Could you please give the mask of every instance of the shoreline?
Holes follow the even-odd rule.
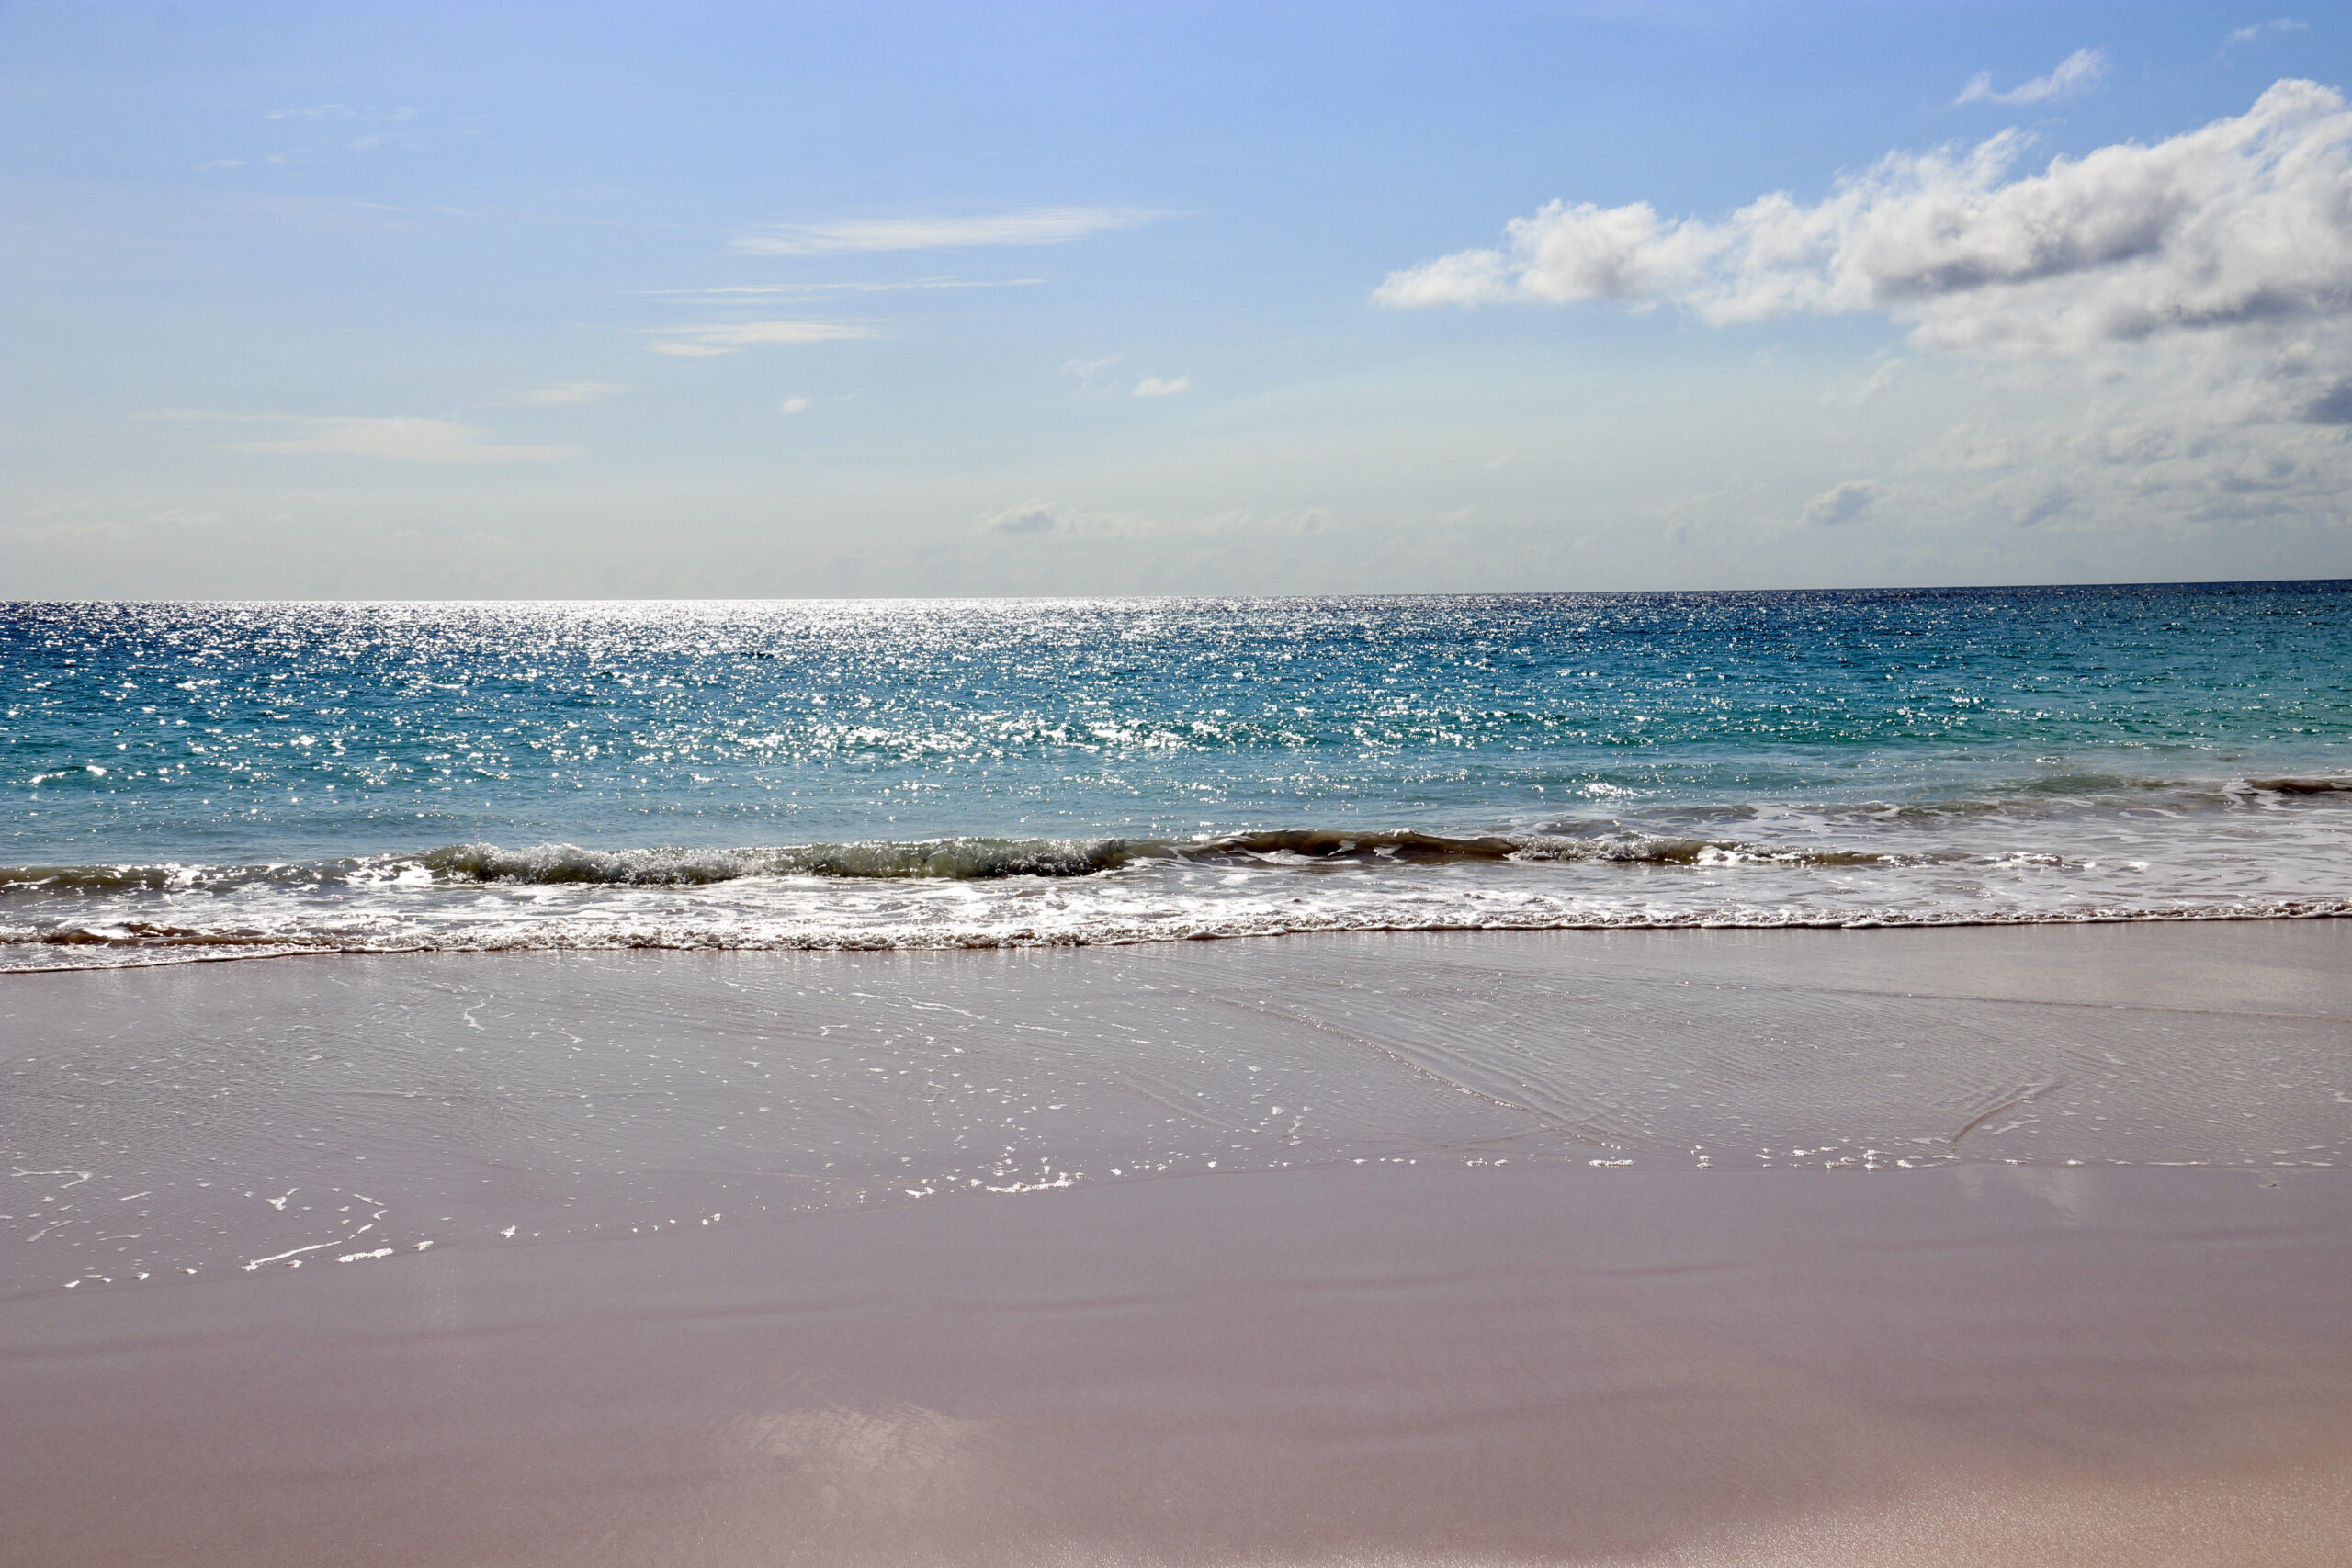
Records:
[[[1330,925],[1262,931],[1214,931],[1172,934],[1110,935],[1092,939],[1062,936],[997,941],[872,942],[814,938],[807,943],[618,941],[605,944],[558,940],[498,946],[295,946],[270,952],[190,952],[227,944],[207,939],[178,945],[139,946],[157,957],[103,964],[0,966],[0,984],[9,976],[106,972],[294,958],[576,956],[625,953],[707,955],[910,953],[1000,952],[1071,952],[1198,943],[1339,938],[1645,932],[1925,931],[2042,928],[2227,925],[2352,920],[2352,899],[2330,899],[2324,908],[2282,911],[2182,908],[2109,912],[1951,915],[1913,919],[1600,920],[1512,924]]]

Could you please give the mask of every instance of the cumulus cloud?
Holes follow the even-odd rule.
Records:
[[[685,326],[654,329],[665,339],[651,345],[654,352],[680,357],[710,357],[729,354],[748,346],[803,344],[820,342],[874,338],[879,334],[868,327],[834,321],[786,320]]]
[[[1374,298],[1389,306],[1615,299],[1638,308],[1674,303],[1712,322],[1750,321],[1793,313],[1882,312],[1908,324],[1920,349],[1990,357],[2056,356],[2167,333],[2259,323],[2334,322],[2352,316],[2352,117],[2338,94],[2309,82],[2280,81],[2245,114],[2152,144],[2120,143],[2013,178],[2029,140],[2007,130],[1971,149],[1890,154],[1811,205],[1774,192],[1718,220],[1661,218],[1646,202],[1610,209],[1556,202],[1508,225],[1506,247],[1461,253],[1389,275]]]
[[[572,381],[550,384],[523,392],[509,400],[510,404],[519,406],[543,406],[579,404],[595,401],[619,394],[628,389],[622,384],[588,381]]]
[[[1853,480],[1841,483],[1813,498],[1804,508],[1802,518],[1806,525],[1820,526],[1837,525],[1855,520],[1872,508],[1887,493],[1882,485],[1867,480]]]
[[[805,396],[795,396],[786,399],[780,406],[779,412],[787,416],[798,414],[811,406],[811,400]]]
[[[1065,243],[1100,232],[1140,227],[1162,215],[1143,209],[1058,206],[986,214],[838,220],[799,225],[784,225],[733,240],[734,250],[757,254],[796,254],[1039,245]]]
[[[2064,100],[2093,89],[2103,76],[2107,66],[2106,56],[2097,49],[2075,50],[2047,75],[2030,80],[2005,92],[1993,89],[1990,73],[1979,73],[1969,80],[1954,101],[1956,106],[1980,101],[2012,106]]]
[[[1133,389],[1133,395],[1144,398],[1159,398],[1184,393],[1190,389],[1189,376],[1179,376],[1171,378],[1146,376],[1138,379]]]
[[[2342,530],[2352,481],[2352,114],[2334,88],[2281,79],[2239,115],[2165,139],[2042,161],[2017,130],[1973,145],[1892,154],[1837,180],[1815,201],[1774,192],[1726,214],[1664,215],[1648,206],[1551,205],[1510,223],[1501,243],[1392,273],[1373,299],[1396,308],[1609,301],[1634,311],[1669,308],[1714,325],[1805,315],[1878,315],[1905,329],[1913,349],[1946,360],[1826,388],[1877,440],[1917,441],[1916,417],[1941,407],[1953,425],[1906,454],[1885,446],[1864,460],[1899,491],[1902,529],[2211,529],[2257,525]],[[1890,520],[1892,488],[1856,479],[1791,507],[1815,527]],[[1898,376],[1917,376],[1900,424],[1860,412]]]
[[[474,464],[557,460],[578,456],[582,449],[574,447],[493,444],[482,440],[481,430],[448,420],[399,416],[296,418],[281,421],[292,433],[280,439],[227,444],[223,450],[249,454],[352,456],[446,464]]]

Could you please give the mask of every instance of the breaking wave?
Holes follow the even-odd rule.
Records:
[[[975,836],[729,848],[456,844],[417,852],[251,863],[93,864],[0,868],[0,970],[93,967],[316,953],[482,952],[560,949],[821,950],[1069,946],[1332,931],[1989,924],[2352,917],[2352,776],[2312,774],[2196,783],[2075,774],[2061,787],[1946,799],[1679,803],[1477,831],[1323,827],[1153,837],[1019,838]]]
[[[444,846],[416,855],[354,857],[315,862],[220,866],[173,864],[0,868],[0,894],[224,891],[247,886],[293,889],[413,883],[694,887],[760,877],[989,881],[1015,877],[1077,878],[1114,872],[1147,862],[1243,867],[1399,866],[1599,862],[1670,866],[1750,862],[1815,866],[1894,864],[1932,857],[1876,852],[1798,848],[1730,840],[1628,833],[1577,837],[1559,834],[1447,835],[1418,830],[1287,829],[1231,834],[1190,840],[1126,838],[1035,840],[975,838],[723,849],[662,847],[596,851],[561,842],[511,849],[481,843]]]

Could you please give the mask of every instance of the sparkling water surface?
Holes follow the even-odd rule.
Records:
[[[0,871],[0,965],[45,967],[319,950],[540,946],[889,946],[1093,942],[1316,930],[1603,924],[1823,924],[2352,913],[2352,583],[2017,590],[1330,599],[390,604],[13,604],[0,617],[6,869]]]

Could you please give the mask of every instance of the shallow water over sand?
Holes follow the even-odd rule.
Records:
[[[1795,1168],[1893,1172],[1984,1161],[2047,1170],[2054,1193],[2086,1166],[2207,1166],[2270,1170],[2337,1167],[2352,1153],[2352,921],[1918,932],[1564,932],[1360,937],[1028,953],[405,956],[15,977],[1,987],[9,1202],[15,1289],[116,1288],[265,1269],[390,1264],[434,1248],[719,1229],[830,1212],[1242,1170],[1388,1164],[1561,1164],[1591,1170]]]

